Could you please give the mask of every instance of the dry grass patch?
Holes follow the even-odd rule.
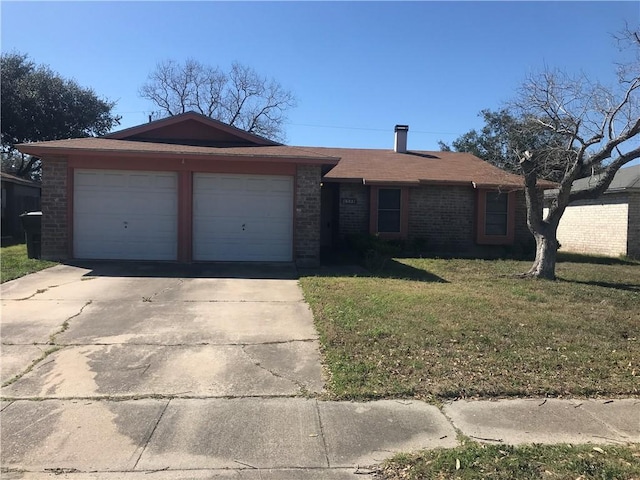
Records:
[[[640,394],[640,264],[632,262],[615,262],[609,265],[574,261],[559,263],[557,272],[560,279],[554,282],[515,278],[514,273],[526,271],[529,262],[472,260],[404,259],[390,262],[385,270],[375,277],[302,277],[301,283],[314,314],[330,376],[330,390],[336,398],[356,398],[411,397],[434,400],[468,397],[542,396],[624,396]]]
[[[636,444],[627,446],[559,445],[525,445],[521,446],[489,445],[467,442],[463,446],[452,449],[441,449],[406,455],[397,455],[382,466],[379,477],[387,480],[454,479],[536,480],[541,479],[566,480],[621,480],[640,479],[640,446]]]

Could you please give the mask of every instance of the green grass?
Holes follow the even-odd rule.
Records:
[[[410,454],[400,454],[385,462],[381,468],[379,477],[388,480],[447,479],[472,480],[470,479],[519,480],[537,480],[542,479],[565,480],[623,480],[640,479],[640,445],[617,446],[527,445],[522,446],[490,445],[467,442],[461,446],[451,449],[440,449]]]
[[[56,265],[56,263],[37,259],[29,259],[27,256],[27,250],[25,244],[12,245],[14,246],[2,247],[0,250],[0,283],[15,279],[34,272]]]
[[[363,399],[407,397],[436,401],[458,398],[486,398],[520,396],[640,396],[640,263],[628,261],[597,264],[574,260],[559,263],[557,269],[558,281],[523,279],[513,275],[528,270],[529,262],[507,261],[420,259],[399,259],[387,263],[386,269],[374,276],[309,276],[301,278],[300,282],[314,313],[329,378],[328,385],[331,397],[338,399]]]

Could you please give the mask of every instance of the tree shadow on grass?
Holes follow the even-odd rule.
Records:
[[[445,283],[449,283],[448,281],[426,270],[417,268],[400,262],[394,259],[389,259],[382,268],[372,274],[372,276],[383,278],[403,279],[424,282]]]
[[[558,256],[557,259],[558,263],[581,263],[605,265],[633,265],[640,266],[640,261],[638,261],[631,259],[619,257],[609,257],[592,255],[566,252],[558,252]]]
[[[394,259],[387,259],[381,264],[368,269],[355,263],[339,263],[323,264],[320,268],[308,269],[299,269],[300,276],[336,277],[341,276],[376,278],[383,278],[439,283],[449,283],[448,281],[430,272],[401,263]]]
[[[571,280],[567,279],[557,278],[557,281],[576,284],[595,286],[633,292],[640,293],[640,284],[624,283],[619,283],[596,281],[589,281]]]

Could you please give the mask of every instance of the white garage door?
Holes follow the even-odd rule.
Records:
[[[293,178],[289,176],[214,174],[195,173],[194,178],[193,193],[193,221],[194,225],[193,252],[194,260],[227,261],[292,261]]]
[[[169,172],[114,171],[76,169],[74,177],[74,258],[102,259],[177,260],[177,174]]]

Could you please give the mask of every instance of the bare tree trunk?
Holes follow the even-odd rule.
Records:
[[[536,240],[536,256],[533,264],[530,270],[525,275],[543,279],[556,280],[555,271],[557,256],[557,252],[560,245],[555,236],[541,234],[536,232],[534,236]]]
[[[524,173],[525,187],[525,195],[527,207],[527,224],[536,241],[536,256],[533,264],[529,271],[523,275],[532,277],[555,280],[555,271],[557,256],[557,251],[560,245],[557,239],[557,231],[559,220],[564,208],[553,208],[545,221],[543,217],[542,193],[537,190],[537,174],[536,161],[531,153],[527,151],[521,156],[520,163]],[[568,197],[568,191],[562,195]],[[568,181],[569,189],[572,179]]]

